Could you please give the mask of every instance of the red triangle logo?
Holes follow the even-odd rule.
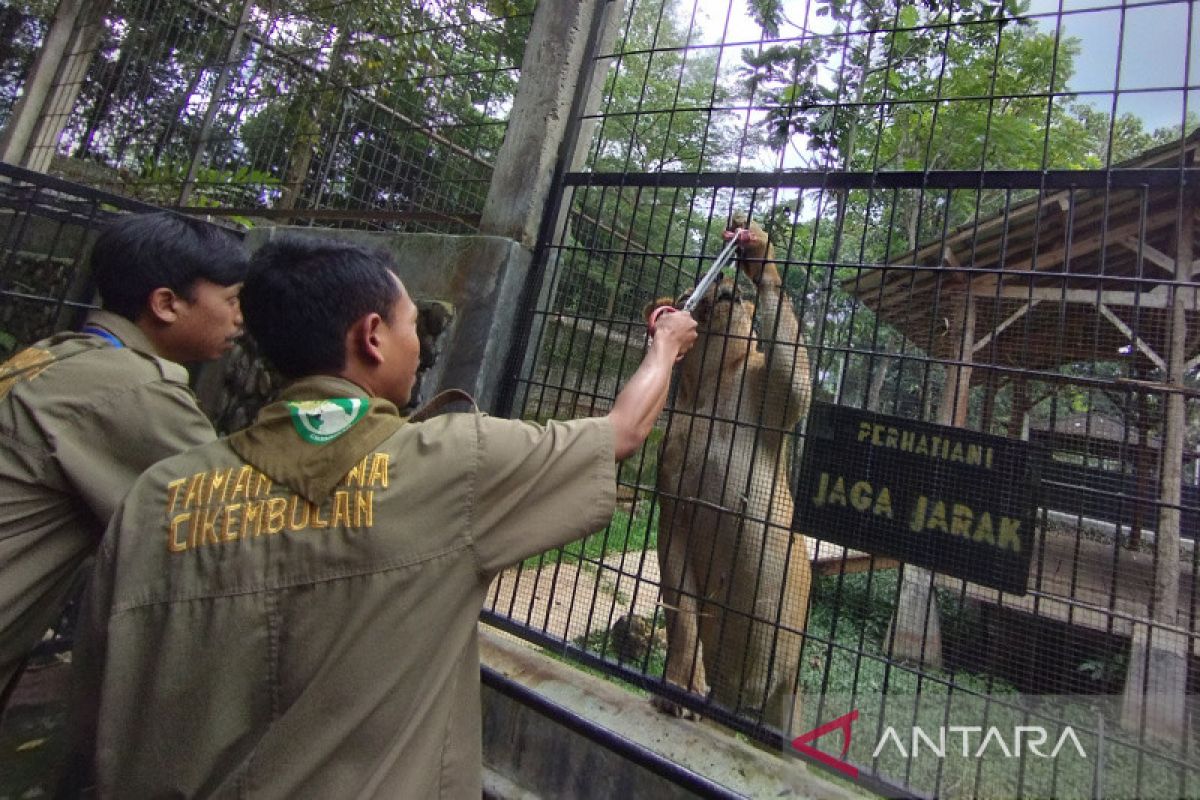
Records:
[[[845,761],[851,742],[851,724],[859,718],[859,711],[856,709],[797,737],[790,744],[798,751],[856,780],[859,773],[858,769]],[[817,749],[810,744],[819,738],[835,730],[842,731],[842,742],[840,758],[835,758]]]

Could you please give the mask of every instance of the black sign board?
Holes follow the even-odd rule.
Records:
[[[815,402],[810,411],[795,501],[794,529],[804,534],[866,552],[889,557],[1016,594],[1025,594],[1033,546],[1033,529],[1038,481],[1026,442]]]

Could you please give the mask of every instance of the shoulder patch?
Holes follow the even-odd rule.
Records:
[[[50,351],[35,347],[29,347],[19,352],[7,361],[0,365],[0,398],[6,396],[17,383],[34,379],[52,364],[58,360]]]
[[[341,436],[366,415],[369,405],[364,398],[333,398],[324,400],[304,401],[291,401],[286,404],[294,426],[301,438],[312,444],[325,444]]]

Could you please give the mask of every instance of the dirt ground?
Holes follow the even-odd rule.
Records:
[[[594,563],[546,563],[539,569],[516,567],[502,573],[495,579],[489,593],[487,607],[518,622],[555,637],[571,641],[595,632],[608,630],[621,616],[632,613],[652,620],[658,608],[659,572],[657,558],[653,552],[632,551],[611,556],[598,565]],[[662,625],[662,615],[660,611],[656,617]]]
[[[70,681],[70,662],[55,659],[26,671],[0,722],[0,800],[30,800],[53,797],[58,777],[57,768],[63,757],[66,744],[65,728]]]

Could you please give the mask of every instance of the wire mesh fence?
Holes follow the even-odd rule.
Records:
[[[93,286],[84,262],[95,235],[118,214],[133,211],[154,211],[152,206],[9,165],[0,163],[0,342],[0,361],[23,347],[59,331],[77,327],[93,304]]]
[[[1195,796],[1200,790],[1195,738],[1197,448],[1200,284],[1195,265],[1197,81],[1194,13],[1191,4],[1069,4],[733,3],[626,2],[615,44],[594,59],[606,83],[599,104],[584,114],[586,167],[563,177],[557,221],[543,232],[543,281],[513,399],[514,413],[533,420],[605,413],[645,348],[645,311],[658,297],[679,303],[723,246],[728,228],[751,227],[734,268],[698,309],[703,338],[680,366],[670,405],[643,451],[620,466],[619,509],[606,531],[505,572],[493,585],[487,619],[648,691],[666,712],[713,717],[790,753],[798,750],[883,792],[938,796]],[[1044,726],[1078,737],[1081,746],[1044,758],[1013,742],[1013,729]],[[1162,70],[1137,66],[1154,52]]]
[[[476,228],[516,82],[533,3],[410,3],[394,6],[355,2],[283,4],[244,2],[112,0],[77,20],[63,64],[56,75],[39,123],[52,134],[31,141],[25,159],[73,180],[161,205],[195,208],[237,217],[467,233]],[[5,53],[0,118],[11,112],[13,100],[46,33],[51,9],[31,3],[5,3],[0,21],[21,32]]]

